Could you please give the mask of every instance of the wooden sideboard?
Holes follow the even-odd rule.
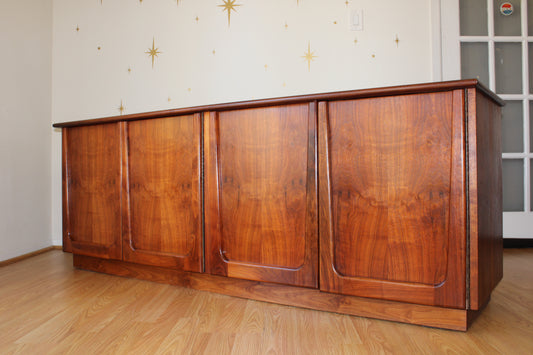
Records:
[[[445,82],[330,93],[204,106],[55,124],[63,133],[63,249],[73,253],[76,268],[156,281],[281,304],[464,331],[489,301],[491,292],[502,277],[501,100],[475,80]]]

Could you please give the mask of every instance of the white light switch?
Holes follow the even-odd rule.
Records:
[[[351,31],[362,31],[363,29],[363,10],[359,10],[353,9],[350,12],[350,17],[349,22]]]

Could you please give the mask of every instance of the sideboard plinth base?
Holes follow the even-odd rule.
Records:
[[[465,331],[481,311],[476,311],[421,305],[359,297],[323,292],[317,289],[238,279],[199,273],[188,272],[146,265],[137,264],[114,260],[103,259],[79,255],[74,255],[74,264],[76,268],[124,277],[129,277],[161,283],[169,284],[232,296],[284,305],[357,316],[453,330]]]

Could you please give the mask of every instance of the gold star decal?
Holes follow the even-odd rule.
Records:
[[[353,44],[357,44],[358,43],[358,39],[356,37],[353,42],[355,43]]]
[[[123,115],[125,110],[125,108],[123,104],[123,100],[121,100],[121,103],[119,108],[117,109],[120,111],[120,115]]]
[[[400,40],[398,36],[399,35],[396,35],[396,39],[395,40],[397,47],[399,47],[399,44]]]
[[[213,50],[212,53],[214,56],[216,54],[216,50]]]
[[[199,20],[199,18],[200,17],[196,16],[195,20],[198,24]]]
[[[76,30],[78,33],[80,30],[79,25],[77,25]]]
[[[236,11],[235,7],[239,6],[243,6],[239,4],[235,4],[235,1],[237,0],[222,0],[224,4],[222,5],[218,5],[218,7],[223,7],[223,11],[227,11],[228,15],[228,28],[230,25],[230,19],[231,11]]]
[[[313,51],[312,53],[310,46],[310,42],[308,42],[308,49],[306,53],[304,53],[304,56],[302,56],[308,63],[308,71],[310,71],[310,65],[313,60],[318,56],[314,55],[315,52]]]
[[[266,64],[264,66],[266,72],[268,68],[268,65]]]
[[[129,68],[127,70],[130,75],[132,71],[131,67],[127,67]]]
[[[284,26],[286,30],[287,28],[288,30],[288,25],[286,21]]]
[[[152,69],[154,66],[154,61],[157,56],[163,52],[158,51],[159,48],[156,48],[155,45],[155,38],[153,38],[152,48],[150,50],[150,48],[146,51],[144,52],[147,54],[152,58]]]
[[[345,2],[346,6],[348,6],[350,2],[347,0]]]

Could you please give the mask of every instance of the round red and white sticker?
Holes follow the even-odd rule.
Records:
[[[512,14],[514,10],[512,4],[508,2],[504,2],[506,3],[501,4],[500,9],[500,11],[503,15],[508,16]]]

